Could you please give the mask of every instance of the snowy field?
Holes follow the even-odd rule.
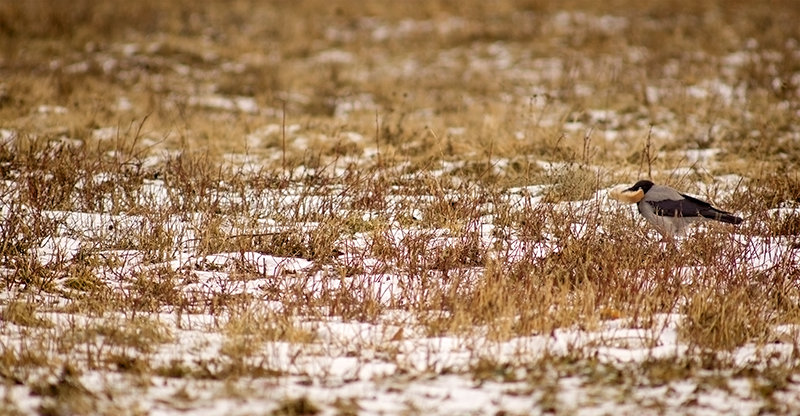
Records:
[[[157,303],[99,314],[69,311],[85,289],[69,278],[55,277],[48,294],[18,286],[4,289],[5,321],[1,334],[4,351],[19,358],[31,355],[47,363],[53,373],[6,367],[4,397],[21,413],[36,413],[53,400],[80,401],[71,408],[78,413],[125,413],[250,414],[306,405],[324,413],[525,414],[553,411],[581,414],[630,413],[634,412],[727,414],[755,412],[769,404],[784,413],[799,410],[800,377],[789,371],[776,380],[758,374],[795,365],[798,325],[788,324],[771,327],[768,343],[745,342],[729,351],[705,351],[682,338],[680,304],[673,313],[658,313],[643,319],[606,308],[594,319],[578,317],[579,323],[523,335],[501,334],[484,324],[434,335],[426,318],[442,319],[449,311],[420,308],[428,296],[454,291],[472,292],[486,274],[485,262],[511,267],[515,264],[543,261],[563,250],[563,235],[544,233],[538,242],[498,232],[490,206],[478,207],[483,214],[467,224],[471,245],[487,259],[474,266],[448,269],[449,276],[424,264],[450,250],[463,250],[464,239],[447,229],[403,226],[392,217],[379,232],[357,232],[337,240],[335,258],[318,261],[246,251],[198,254],[196,231],[203,219],[177,216],[164,220],[176,251],[163,254],[167,261],[147,261],[141,250],[99,250],[107,242],[129,236],[149,221],[145,217],[53,211],[39,213],[56,224],[56,232],[32,251],[34,264],[57,270],[91,250],[93,284],[102,285],[114,297]],[[789,240],[734,234],[722,237],[737,245],[734,272],[749,275],[796,267],[800,254]],[[637,228],[634,212],[607,197],[607,190],[601,190],[590,200],[551,206],[576,219],[594,213]],[[668,272],[674,286],[694,290],[710,283],[705,266],[697,264]],[[160,180],[145,181],[140,197],[161,206],[169,206],[169,191]],[[501,197],[510,210],[543,204],[536,194],[512,189]],[[282,201],[277,211],[294,209],[303,190],[290,188],[273,195],[261,195],[265,205]],[[430,196],[387,198],[387,212],[400,216],[403,206],[423,206]],[[10,316],[11,303],[36,302],[35,322]],[[659,284],[649,272],[632,269],[623,277],[645,289]],[[590,231],[614,239],[614,233],[572,223],[568,239],[582,240]],[[346,317],[329,308],[352,302],[375,310]],[[376,256],[377,239],[399,251],[388,259]],[[304,200],[305,208],[313,211],[327,199],[325,195]],[[759,390],[779,381],[783,385],[765,398]],[[424,221],[424,211],[412,209],[407,216]],[[691,236],[677,243],[679,251],[694,242]],[[413,255],[422,274],[409,272]],[[649,249],[668,249],[665,243],[655,243]],[[221,200],[236,201],[236,195],[220,195]],[[316,223],[296,224],[314,231]],[[158,287],[163,293],[143,294]],[[773,215],[792,215],[783,209]],[[265,229],[281,232],[275,224]],[[6,269],[7,277],[19,272]]]
[[[557,7],[546,2],[380,2],[232,2],[144,1],[128,10],[81,0],[71,7],[47,0],[0,6],[0,135],[0,415],[166,414],[247,415],[800,414],[800,124],[800,34],[792,1],[765,7],[742,2],[676,3],[608,8],[580,1]],[[629,206],[609,198],[611,190],[643,178],[669,184],[745,218],[741,226],[703,222],[675,241],[665,241]]]

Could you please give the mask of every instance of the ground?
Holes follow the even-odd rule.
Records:
[[[35,0],[0,3],[0,268],[0,414],[146,414],[794,414],[800,412],[800,211],[800,27],[800,11],[792,1],[633,2],[461,1],[154,1]],[[743,225],[702,223],[675,241],[662,241],[630,205],[610,199],[611,190],[647,178],[679,189],[744,218]]]

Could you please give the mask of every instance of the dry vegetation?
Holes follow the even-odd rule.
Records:
[[[0,277],[0,379],[6,385],[0,415],[38,411],[43,414],[148,413],[126,389],[147,392],[157,385],[172,386],[175,393],[152,400],[172,411],[204,406],[203,382],[220,382],[217,399],[241,400],[264,394],[253,382],[312,387],[337,377],[333,364],[317,372],[303,370],[316,358],[356,357],[360,366],[375,359],[397,366],[386,378],[407,384],[428,377],[464,374],[475,383],[514,383],[516,396],[531,397],[538,412],[571,410],[559,393],[565,379],[580,377],[589,389],[616,390],[617,403],[660,412],[675,406],[670,401],[636,396],[633,392],[687,380],[709,389],[734,390],[728,380],[749,380],[754,412],[781,413],[800,407],[787,395],[798,390],[800,303],[800,210],[800,25],[800,10],[793,1],[564,1],[211,1],[0,1]],[[605,200],[608,187],[646,177],[684,189],[747,218],[742,227],[711,226],[699,229],[678,246],[664,245],[628,210]],[[598,359],[599,350],[618,347],[619,340],[570,341],[564,350],[523,348],[513,358],[484,353],[483,345],[576,332],[601,333],[610,323],[656,335],[635,340],[647,351],[660,348],[658,334],[674,324],[681,350],[671,358],[654,353],[632,363]],[[277,414],[358,413],[366,408],[357,398],[316,399],[312,390],[288,389],[285,395],[265,396],[260,408]],[[428,340],[460,339],[471,354],[468,367],[414,359],[408,348],[431,348]],[[347,322],[378,335],[337,335],[331,327]],[[694,395],[677,404],[702,409]],[[101,388],[87,387],[89,376],[99,374]],[[201,333],[197,342],[185,347],[181,339]],[[407,402],[403,413],[427,413]],[[19,390],[38,398],[29,408]]]

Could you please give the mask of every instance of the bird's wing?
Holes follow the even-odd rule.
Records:
[[[743,219],[726,212],[715,208],[709,203],[691,196],[680,193],[674,189],[667,186],[654,185],[646,194],[641,203],[644,202],[652,207],[655,215],[663,217],[678,217],[695,218],[700,217],[707,218],[734,224],[742,223]]]
[[[685,194],[681,194],[682,197],[687,201],[699,207],[706,208],[710,208],[714,209],[710,203]]]
[[[721,210],[712,206],[707,202],[703,201],[687,195],[683,195],[686,199],[699,207],[698,214],[703,217],[733,224],[738,224],[742,222],[742,218],[737,217],[729,212]]]
[[[692,198],[688,198],[671,187],[660,185],[655,185],[646,193],[643,201],[650,205],[657,216],[666,217],[695,217],[700,216],[699,211],[705,207],[703,201]]]
[[[713,209],[710,205],[702,201],[692,198],[690,199],[685,199],[673,200],[669,199],[663,200],[656,200],[646,201],[653,209],[656,215],[664,217],[695,217],[704,216],[702,213],[706,210]]]
[[[688,218],[695,217],[701,217],[736,224],[742,223],[742,219],[731,214],[713,207],[710,203],[684,194],[679,194],[682,199],[671,199],[651,201],[645,201],[652,206],[656,215],[664,217],[684,217]]]

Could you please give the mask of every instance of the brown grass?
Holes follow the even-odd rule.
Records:
[[[424,337],[482,335],[493,341],[548,334],[560,329],[597,330],[608,320],[623,319],[632,327],[653,328],[664,314],[679,314],[678,335],[690,349],[683,364],[650,359],[639,374],[656,385],[673,379],[706,377],[697,369],[734,367],[715,355],[751,344],[763,346],[775,340],[775,327],[800,324],[797,259],[798,213],[775,214],[774,209],[796,207],[800,197],[798,126],[798,9],[792,1],[630,2],[507,0],[495,2],[202,1],[139,2],[35,0],[0,3],[0,156],[2,321],[18,331],[31,331],[32,347],[16,346],[0,355],[0,375],[23,379],[47,400],[39,410],[51,414],[99,412],[95,398],[77,381],[76,370],[48,360],[48,353],[67,357],[84,347],[86,366],[148,377],[228,379],[281,376],[261,354],[266,343],[321,344],[316,333],[300,323],[330,319],[378,324],[391,312],[407,312]],[[626,209],[602,203],[600,190],[646,177],[678,187],[746,217],[740,228],[712,225],[688,237],[680,247],[661,244]],[[155,315],[211,314],[225,339],[220,358],[196,364],[149,361],[154,347],[174,341]],[[203,263],[202,256],[246,252],[312,260],[312,268],[271,276],[241,259],[222,266]],[[544,357],[552,371],[590,369],[600,384],[626,379],[619,368],[597,362],[589,349],[570,357]],[[479,359],[468,371],[478,380],[518,381],[512,364]],[[125,317],[105,324],[62,327],[42,315],[50,311],[90,318]],[[320,406],[304,397],[282,401],[274,414],[316,414]],[[763,242],[783,246],[789,254],[772,256],[770,268],[750,267]],[[198,282],[198,272],[226,274],[221,290],[183,288]],[[34,383],[31,374],[5,375],[17,366],[49,369],[57,378]],[[402,276],[396,296],[387,302],[376,292],[380,282]],[[57,249],[45,261],[42,249],[63,240],[77,241],[77,250]],[[69,213],[98,214],[102,222],[88,226],[75,224]],[[539,405],[554,411],[557,386],[547,385]],[[764,376],[765,397],[780,389],[777,372]],[[256,293],[238,293],[237,284],[261,281]],[[697,160],[686,151],[716,150],[709,160]],[[528,367],[530,383],[537,386],[546,375]],[[352,403],[340,402],[341,412],[356,412]],[[512,256],[512,244],[521,244],[522,256]],[[492,245],[482,233],[489,223]]]

